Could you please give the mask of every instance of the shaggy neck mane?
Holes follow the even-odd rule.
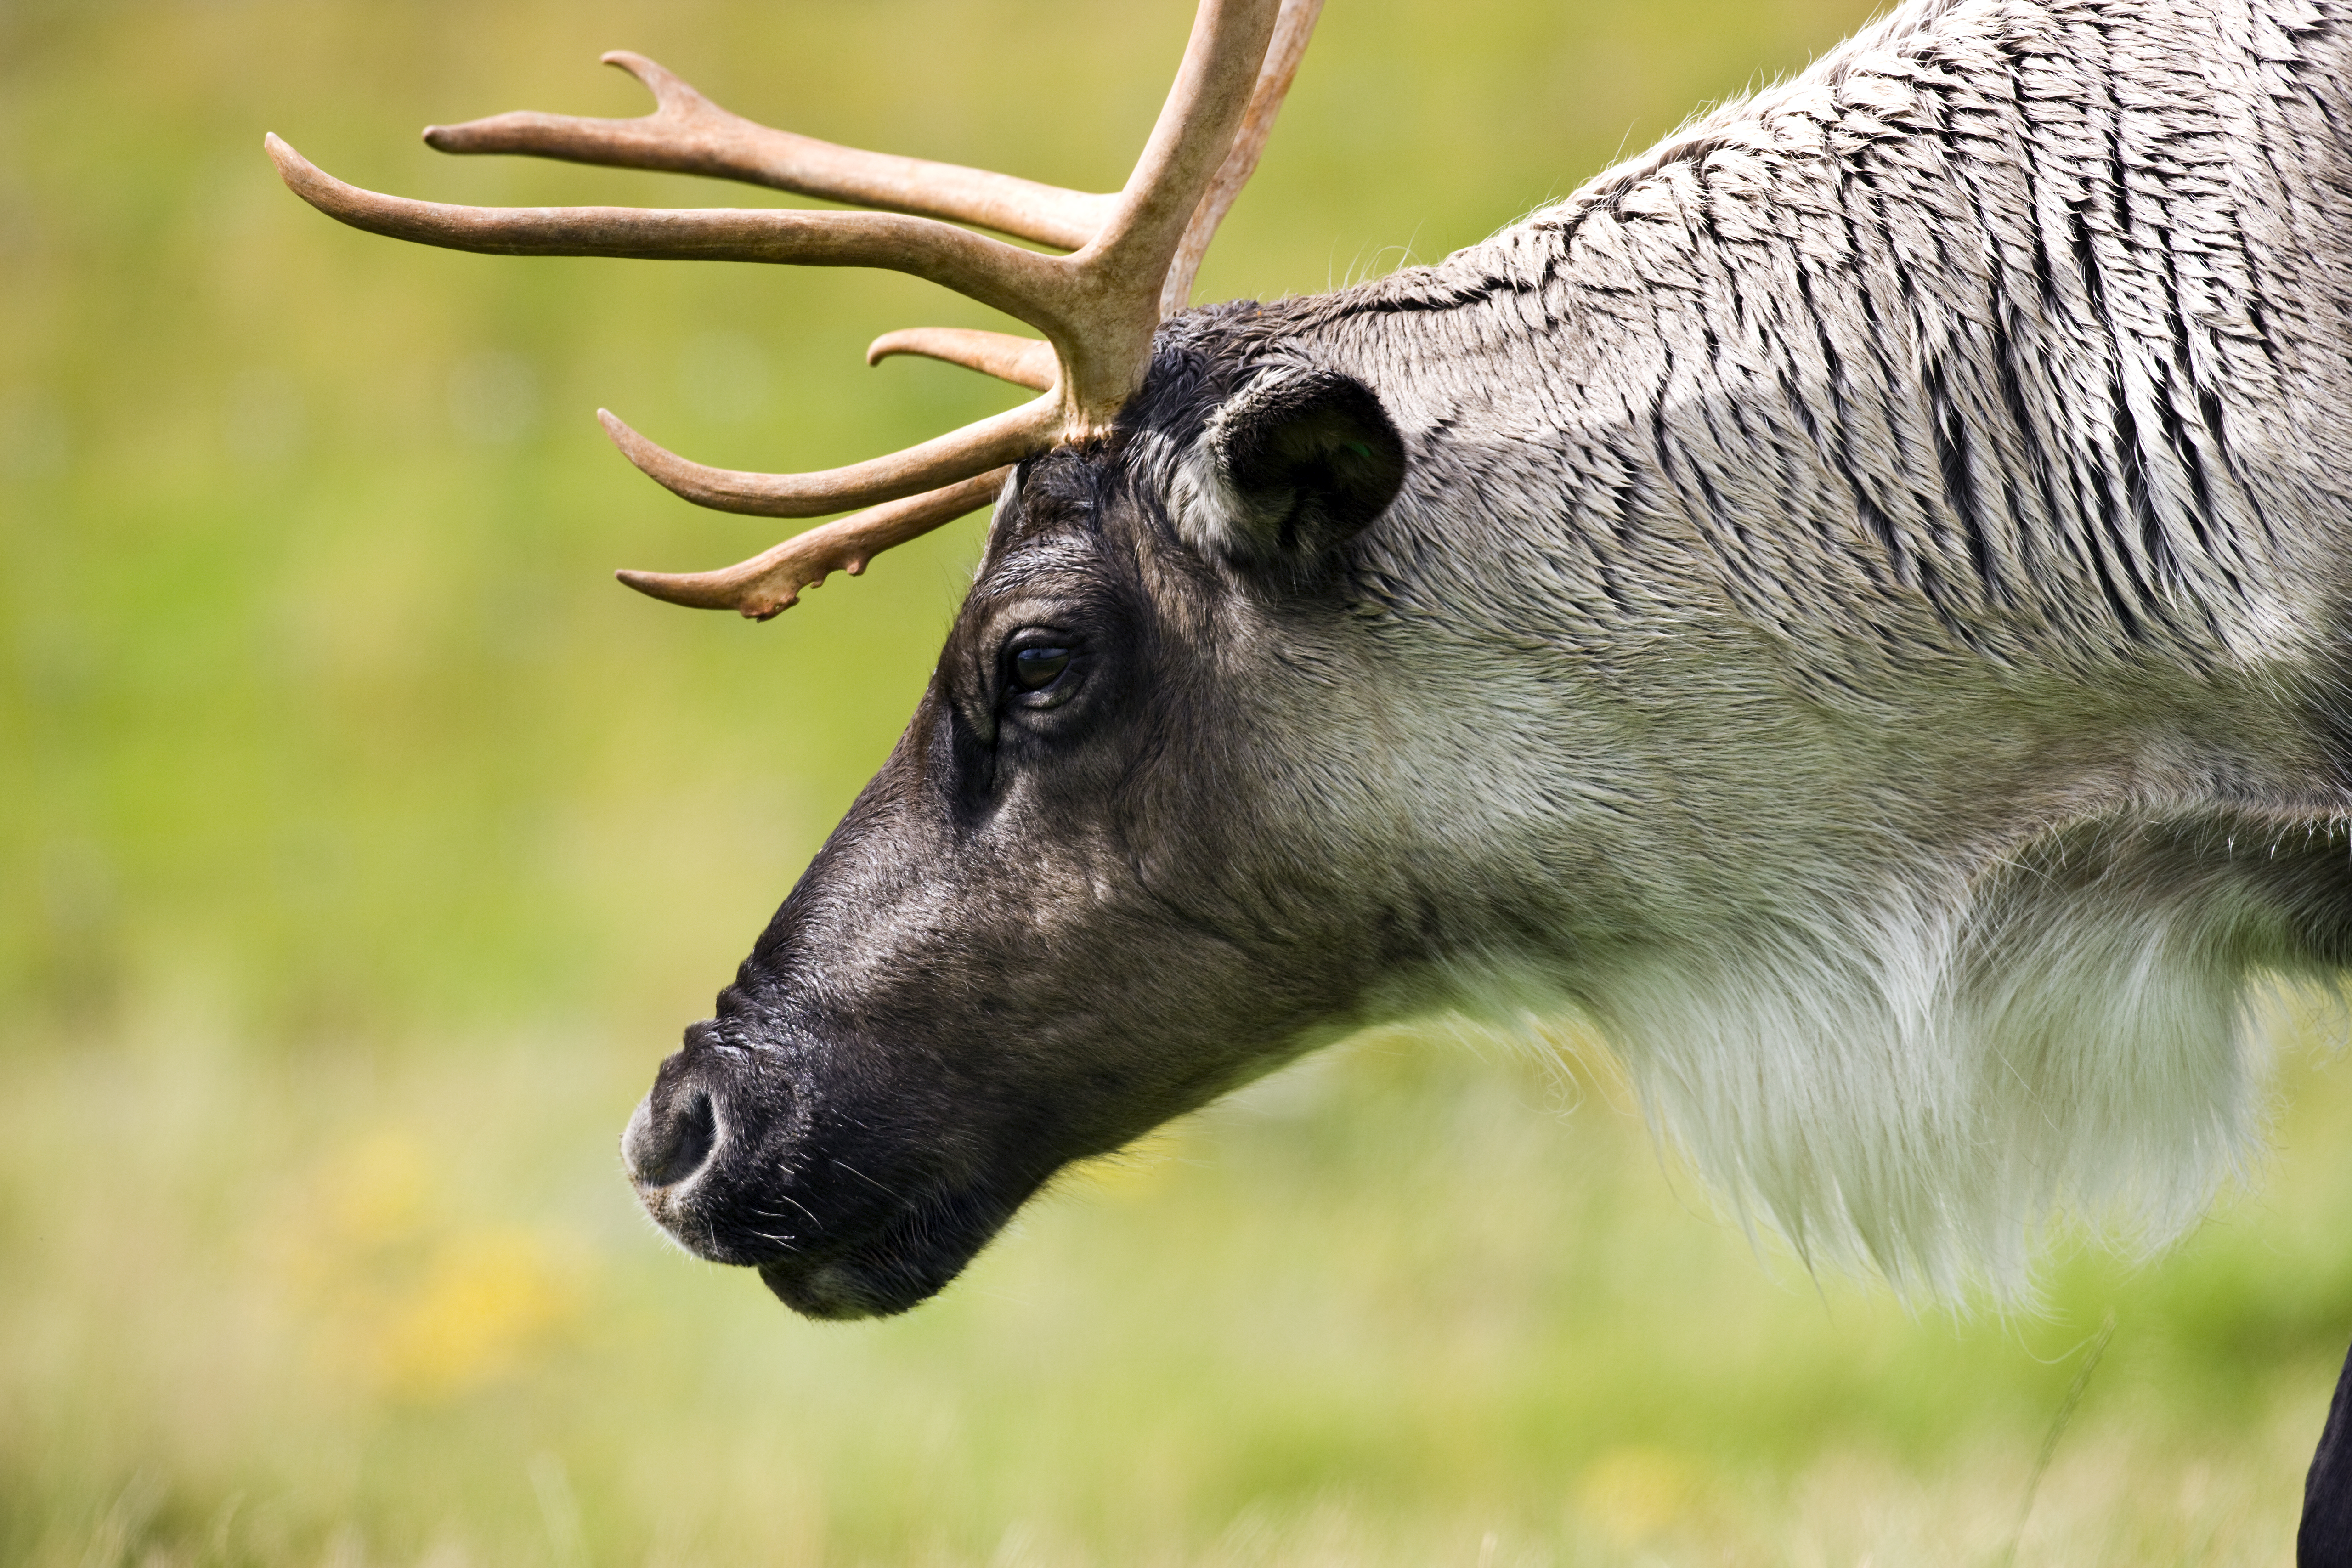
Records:
[[[1955,1299],[1979,1288],[2011,1302],[2030,1296],[2030,1265],[2045,1216],[2067,1211],[2109,1224],[2143,1247],[2168,1242],[2201,1213],[2220,1183],[2240,1170],[2256,1135],[2261,1037],[2249,1020],[2250,983],[2282,967],[2241,911],[2200,888],[2157,893],[2127,868],[2109,862],[2054,879],[2022,868],[1980,886],[1739,933],[1730,941],[1626,965],[1599,977],[1584,1002],[1622,1058],[1651,1114],[1741,1215],[1781,1232],[1808,1263],[1879,1271],[1906,1295]]]

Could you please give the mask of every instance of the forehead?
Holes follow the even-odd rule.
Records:
[[[1113,482],[1102,469],[1109,461],[1103,454],[1060,447],[1026,463],[1008,487],[994,516],[972,596],[979,600],[1017,592],[1037,580],[1098,564],[1103,560],[1102,539]]]
[[[1157,585],[1166,577],[1189,578],[1193,563],[1162,511],[1160,494],[1172,478],[1174,462],[1199,437],[1214,409],[1245,381],[1284,316],[1251,301],[1189,310],[1162,323],[1145,383],[1118,416],[1117,432],[1107,439],[1056,448],[1023,463],[998,506],[969,604],[981,605],[1079,571],[1101,577],[1107,571]]]
[[[992,546],[1017,543],[1026,538],[1058,528],[1088,525],[1098,509],[1107,485],[1109,454],[1100,443],[1083,447],[1060,447],[1022,464],[1010,486],[992,529]]]

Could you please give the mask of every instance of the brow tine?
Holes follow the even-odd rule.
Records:
[[[622,583],[654,597],[690,607],[735,609],[749,619],[765,620],[795,604],[801,592],[820,583],[835,569],[860,574],[873,556],[990,503],[1013,470],[1010,464],[925,493],[878,505],[810,530],[737,565],[712,572],[674,574],[626,570],[614,574]]]
[[[912,355],[945,361],[1041,392],[1053,388],[1058,374],[1058,364],[1050,342],[1003,333],[973,330],[936,328],[898,330],[877,337],[866,352],[866,362],[871,366],[890,356]]]
[[[449,154],[518,153],[593,164],[683,173],[746,183],[892,212],[969,223],[1063,248],[1076,249],[1093,238],[1118,204],[1116,195],[1077,192],[979,169],[855,149],[759,124],[721,108],[658,63],[630,51],[611,51],[601,58],[637,78],[656,97],[656,111],[633,119],[588,118],[521,110],[425,131],[426,144]]]
[[[886,457],[832,469],[795,474],[774,474],[722,469],[691,462],[646,439],[606,410],[598,414],[609,436],[636,467],[681,498],[712,509],[750,515],[801,518],[891,500],[1046,450],[1062,432],[1058,401],[1049,395]]]
[[[647,209],[612,207],[496,208],[417,201],[363,190],[324,174],[273,133],[265,142],[288,186],[320,211],[362,230],[448,248],[498,254],[713,260],[887,268],[922,277],[1004,311],[1055,337],[1069,330],[1055,293],[1067,263],[931,219],[881,213],[733,209]]]
[[[1194,211],[1179,243],[1160,298],[1162,318],[1187,308],[1197,272],[1223,218],[1255,171],[1275,121],[1292,85],[1325,0],[1282,0],[1282,8],[1242,123],[1230,150]]]

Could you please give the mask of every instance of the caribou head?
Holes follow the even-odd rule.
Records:
[[[682,497],[721,510],[790,518],[863,507],[722,572],[618,574],[649,595],[767,619],[817,581],[994,500],[997,513],[978,576],[908,731],[776,915],[710,1019],[690,1026],[623,1138],[627,1170],[654,1217],[699,1256],[750,1266],[798,1310],[835,1318],[904,1310],[939,1289],[1057,1167],[1110,1150],[1343,1026],[1432,932],[1374,922],[1411,868],[1373,865],[1327,821],[1332,794],[1378,796],[1361,764],[1379,706],[1333,570],[1340,552],[1399,492],[1407,452],[1378,395],[1343,364],[1302,353],[1254,305],[1183,311],[1207,242],[1252,170],[1309,36],[1321,0],[1202,0],[1177,81],[1125,189],[1102,195],[826,144],[740,120],[641,56],[607,55],[653,89],[657,111],[635,121],[516,113],[425,132],[433,147],[703,173],[885,209],[852,212],[463,208],[384,196],[334,181],[273,136],[267,145],[299,195],[355,227],[439,246],[503,253],[681,258],[896,268],[942,283],[1034,325],[1044,340],[948,329],[891,331],[868,352],[948,359],[1038,391],[1028,405],[893,456],[814,474],[722,472],[674,457],[604,413],[606,428],[633,462]],[[974,233],[968,223],[1067,250],[1047,255]]]

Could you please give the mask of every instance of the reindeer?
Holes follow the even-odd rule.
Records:
[[[1744,1215],[1779,1227],[1809,1259],[1874,1268],[1906,1291],[2018,1290],[2042,1217],[2061,1206],[2123,1215],[2159,1239],[2190,1222],[2248,1147],[2256,1071],[2243,1021],[2249,986],[2272,974],[2334,983],[2352,956],[2352,6],[2340,0],[1909,0],[1790,81],[1719,109],[1546,210],[1444,260],[1310,298],[1185,309],[1201,252],[1257,157],[1320,0],[1203,0],[1174,88],[1128,185],[1102,195],[824,144],[738,119],[646,58],[613,54],[658,103],[635,121],[516,113],[425,132],[435,147],[691,172],[856,204],[863,212],[455,208],[356,191],[268,142],[295,192],[357,227],[460,249],[889,267],[946,284],[1041,332],[894,331],[870,349],[965,363],[1038,392],[1034,402],[893,456],[809,475],[747,475],[689,463],[603,416],[636,466],[701,505],[783,518],[862,509],[723,572],[620,574],[656,597],[763,618],[908,536],[993,501],[984,556],[911,725],[630,1121],[623,1152],[646,1207],[693,1253],[750,1268],[798,1311],[829,1319],[901,1311],[938,1291],[1049,1176],[1362,1024],[1436,1009],[1574,1011],[1601,1028],[1656,1118]],[[2304,1561],[2352,1562],[2352,1364],[2306,1489]]]

